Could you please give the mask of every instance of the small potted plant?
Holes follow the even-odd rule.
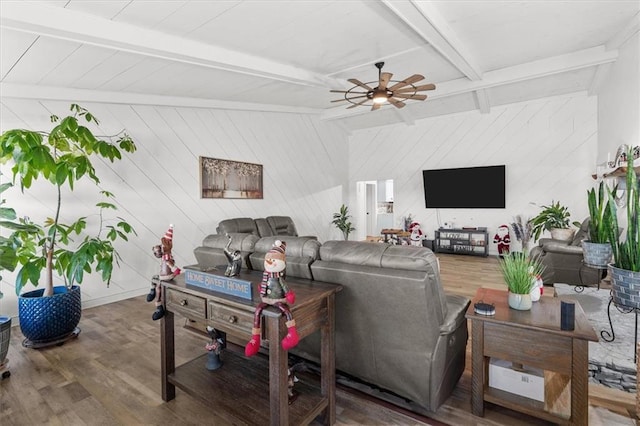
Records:
[[[532,230],[533,236],[535,240],[539,239],[540,235],[546,230],[550,231],[552,238],[559,240],[570,240],[573,236],[574,230],[570,229],[570,214],[567,207],[562,205],[558,202],[553,202],[548,206],[542,205],[543,210],[538,215],[531,219]]]
[[[339,212],[333,214],[333,219],[332,224],[334,224],[343,234],[345,241],[347,241],[350,233],[356,229],[353,227],[351,221],[348,219],[351,217],[348,212],[348,207],[344,203],[341,207]]]
[[[538,278],[542,274],[544,267],[537,257],[531,257],[522,252],[515,252],[505,256],[499,260],[500,268],[508,288],[508,303],[511,308],[518,310],[529,310],[532,306],[532,300],[531,293]]]
[[[606,266],[611,260],[612,254],[612,250],[609,237],[609,230],[611,227],[611,210],[608,205],[609,204],[608,195],[603,181],[601,181],[598,187],[598,192],[593,188],[588,191],[589,224],[588,231],[588,240],[584,240],[581,244],[583,251],[584,262],[590,265],[599,266]]]
[[[122,151],[135,152],[135,143],[126,134],[107,137],[108,141],[96,137],[91,130],[80,123],[81,118],[89,125],[98,124],[98,120],[88,111],[76,104],[71,104],[72,114],[62,119],[51,115],[52,129],[48,132],[19,129],[7,130],[0,137],[0,163],[11,166],[14,184],[17,180],[22,191],[29,189],[35,180],[42,178],[52,186],[54,218],[45,218],[42,223],[34,223],[26,215],[15,222],[16,212],[12,209],[4,210],[1,226],[12,231],[11,235],[0,239],[0,252],[2,256],[2,268],[12,271],[21,265],[15,280],[20,325],[29,347],[39,347],[60,343],[80,331],[76,327],[82,314],[79,285],[87,273],[98,272],[108,285],[119,256],[113,244],[118,240],[127,240],[128,235],[136,231],[122,218],[110,220],[106,212],[116,210],[116,206],[109,201],[114,195],[104,190],[98,191],[105,199],[96,204],[95,220],[80,216],[70,223],[63,223],[61,216],[64,185],[73,191],[76,182],[90,179],[97,187],[100,181],[91,160],[97,158],[114,161],[122,158]],[[44,288],[21,293],[28,281],[35,285],[44,284]],[[54,286],[53,271],[65,282],[63,286]],[[73,242],[75,236],[83,237],[81,241]],[[37,217],[39,212],[31,212],[31,216]]]
[[[608,192],[611,221],[607,228],[613,252],[614,263],[610,264],[612,295],[613,301],[619,305],[640,309],[640,258],[640,185],[636,171],[634,170],[633,149],[629,148],[627,156],[628,162],[625,175],[625,183],[626,201],[625,205],[626,221],[626,232],[619,226],[617,205],[615,201],[616,189]]]

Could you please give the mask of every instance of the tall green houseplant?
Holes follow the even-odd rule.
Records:
[[[633,151],[630,147],[627,154],[629,164],[625,174],[626,206],[626,232],[621,232],[622,230],[618,221],[618,209],[615,200],[615,192],[617,188],[609,192],[608,196],[609,200],[609,207],[611,218],[611,223],[608,229],[609,237],[613,250],[614,264],[617,268],[633,272],[640,272],[640,190],[638,187],[638,177],[634,169]]]
[[[342,231],[345,241],[349,239],[348,238],[350,233],[355,230],[349,218],[351,217],[348,212],[348,208],[344,203],[341,207],[339,212],[333,214],[333,219],[332,224],[334,224],[338,229]]]
[[[106,283],[110,281],[114,264],[118,264],[119,256],[112,243],[118,240],[128,240],[128,235],[135,232],[131,225],[121,218],[114,219],[114,223],[107,220],[104,212],[118,209],[110,200],[114,194],[103,190],[98,191],[106,200],[97,203],[98,228],[96,232],[86,236],[77,244],[71,238],[87,232],[87,217],[79,217],[70,223],[62,223],[60,215],[63,204],[62,189],[66,185],[73,191],[75,183],[84,178],[89,180],[99,187],[100,182],[91,159],[102,158],[113,162],[122,158],[122,152],[134,153],[137,146],[127,134],[113,136],[115,141],[100,139],[87,127],[81,124],[81,120],[89,124],[99,125],[98,120],[87,110],[76,104],[71,104],[72,114],[62,119],[54,115],[50,117],[53,127],[49,132],[18,129],[5,131],[0,137],[0,164],[11,166],[14,185],[19,185],[22,192],[30,188],[35,180],[42,178],[51,184],[56,200],[53,208],[55,215],[38,224],[30,222],[28,216],[15,221],[16,215],[14,210],[6,206],[0,225],[13,231],[8,237],[0,239],[0,252],[2,256],[2,268],[12,271],[21,265],[15,281],[17,295],[29,281],[36,286],[40,285],[41,275],[45,271],[44,296],[54,295],[53,271],[63,278],[67,287],[82,283],[85,273],[99,272]],[[6,190],[10,184],[5,184],[1,190]]]

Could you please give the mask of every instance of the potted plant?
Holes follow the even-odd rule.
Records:
[[[69,223],[63,223],[61,219],[63,193],[62,188],[66,186],[72,191],[79,180],[91,180],[97,187],[100,181],[91,160],[95,158],[103,158],[112,162],[122,158],[122,151],[133,153],[137,147],[127,134],[108,137],[109,141],[100,139],[78,121],[82,119],[88,123],[97,125],[98,121],[90,112],[76,104],[71,104],[72,114],[62,119],[51,115],[53,127],[49,132],[18,129],[5,131],[0,137],[0,164],[10,164],[14,183],[18,182],[23,193],[37,179],[42,178],[50,184],[55,195],[53,209],[55,216],[36,224],[27,217],[2,222],[2,226],[13,230],[9,236],[0,240],[4,269],[13,270],[21,266],[15,279],[20,325],[27,342],[37,347],[58,343],[78,332],[77,326],[81,313],[79,284],[83,281],[85,273],[99,272],[108,286],[112,274],[114,263],[118,264],[119,256],[113,244],[118,240],[128,241],[128,235],[135,232],[130,224],[119,217],[112,223],[105,215],[105,211],[118,209],[110,200],[114,194],[103,190],[98,192],[106,199],[96,204],[97,210],[95,218],[79,217]],[[21,293],[28,281],[35,285],[44,284],[44,288]],[[53,271],[65,281],[63,286],[54,286]],[[83,235],[82,240],[76,243],[71,237]],[[46,275],[41,279],[42,271]]]
[[[348,219],[351,217],[348,213],[348,207],[344,203],[341,207],[339,212],[333,214],[333,219],[332,224],[334,224],[343,234],[345,241],[347,241],[350,233],[356,229],[353,227],[351,221]]]
[[[538,257],[531,257],[522,252],[515,252],[505,256],[499,260],[500,268],[508,288],[508,303],[511,308],[518,310],[529,310],[532,306],[532,302],[531,293],[538,278],[543,273],[544,267]]]
[[[535,240],[539,239],[540,236],[545,230],[549,230],[553,239],[564,240],[569,240],[572,238],[574,230],[570,229],[570,214],[567,207],[562,205],[558,202],[553,202],[548,206],[542,205],[543,210],[538,215],[531,219],[532,231]]]
[[[603,180],[601,181],[596,192],[595,188],[591,188],[588,192],[589,223],[588,230],[589,239],[582,242],[583,256],[585,263],[596,266],[606,266],[611,260],[612,254],[612,250],[609,237],[609,230],[611,226],[611,211],[608,205],[609,201]]]
[[[628,307],[640,308],[640,191],[638,177],[634,169],[633,150],[629,148],[627,156],[628,162],[625,175],[625,181],[626,201],[625,205],[626,221],[626,232],[621,232],[623,228],[619,227],[617,205],[615,201],[615,192],[617,188],[608,193],[611,221],[608,227],[608,232],[613,252],[614,263],[610,264],[612,292],[612,296],[614,303]]]

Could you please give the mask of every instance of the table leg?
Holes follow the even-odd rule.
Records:
[[[271,426],[279,425],[284,426],[288,425],[288,361],[287,352],[282,348],[280,340],[284,337],[284,318],[279,313],[276,315],[266,311],[263,312],[267,329],[267,338],[269,342],[269,378],[270,400],[270,408]]]
[[[336,385],[335,370],[335,339],[334,332],[335,328],[334,307],[335,297],[332,293],[327,299],[327,320],[321,328],[321,394],[328,399],[328,405],[323,418],[325,424],[332,425],[336,423],[335,398],[335,389]]]
[[[161,320],[161,371],[162,399],[165,401],[169,401],[175,398],[175,386],[168,381],[168,375],[175,373],[175,354],[174,331],[174,315],[172,312],[165,310],[165,314]]]
[[[475,321],[471,320],[472,332],[472,372],[471,397],[472,413],[477,416],[484,416],[484,395],[485,383],[487,382],[484,352],[484,325],[483,321]]]
[[[571,385],[571,415],[570,424],[575,425],[588,425],[588,341],[579,339],[572,339],[572,362]]]

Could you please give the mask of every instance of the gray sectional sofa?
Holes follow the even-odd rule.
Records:
[[[286,241],[287,276],[313,279],[343,285],[343,290],[336,295],[336,368],[341,372],[398,395],[429,411],[434,411],[448,398],[464,371],[468,333],[465,313],[470,301],[465,297],[445,294],[440,281],[437,259],[431,250],[423,247],[395,246],[378,243],[346,241],[329,241],[322,244],[313,238],[289,236],[269,236],[254,240],[255,234],[245,234],[244,240],[236,233],[238,249],[245,253],[250,246],[252,251],[246,255],[246,264],[249,269],[262,270],[263,257],[277,238]],[[210,246],[227,242],[220,235],[206,237],[202,247],[210,245],[205,256],[203,247],[196,249],[196,259],[223,265],[227,263],[221,250]],[[319,335],[311,335],[290,352],[313,361],[319,361]],[[209,263],[199,266],[216,266]]]

